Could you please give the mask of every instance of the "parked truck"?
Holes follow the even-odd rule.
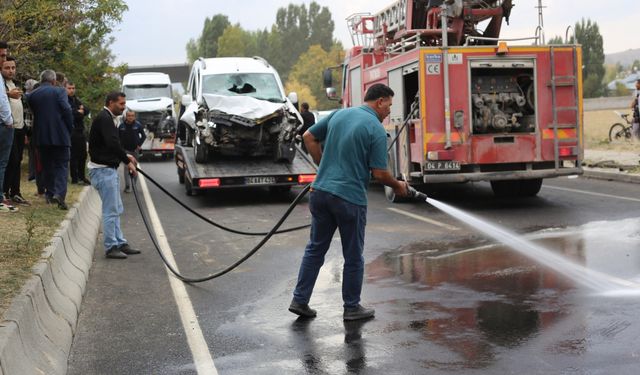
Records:
[[[583,152],[581,46],[574,44],[542,45],[543,30],[539,27],[534,36],[515,45],[515,41],[499,38],[503,20],[508,20],[513,5],[511,0],[428,0],[399,0],[377,14],[354,14],[348,21],[355,47],[349,51],[343,64],[324,71],[328,97],[337,97],[336,89],[331,87],[331,69],[340,68],[343,77],[342,104],[346,107],[361,105],[365,90],[376,82],[389,85],[395,92],[391,114],[384,124],[392,140],[398,138],[389,155],[391,174],[415,184],[457,183],[473,181],[489,181],[495,194],[501,196],[535,196],[539,191],[544,178],[582,174]],[[394,202],[398,199],[390,189],[385,189],[387,198]],[[485,31],[479,31],[481,22]]]
[[[135,111],[137,120],[142,124],[146,137],[141,147],[141,155],[169,156],[173,154],[176,136],[177,117],[175,111],[170,77],[166,73],[146,72],[144,73],[132,73],[124,75],[122,83],[122,91],[126,94],[127,104],[127,110]]]
[[[303,121],[290,98],[296,95],[285,96],[283,86],[276,70],[263,58],[228,57],[224,58],[198,59],[193,64],[186,93],[181,100],[180,132],[183,136],[183,143],[177,146],[175,155],[179,182],[184,183],[187,194],[192,195],[204,189],[233,188],[253,186],[263,186],[277,192],[287,191],[293,186],[306,184],[314,180],[316,172],[314,162],[296,146],[296,135]]]

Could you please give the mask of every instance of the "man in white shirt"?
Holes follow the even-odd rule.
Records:
[[[11,110],[6,90],[2,89],[0,92],[0,187],[4,187],[4,177],[5,171],[9,158],[12,147],[14,134],[13,123],[13,118],[11,114]],[[5,199],[2,188],[0,191],[0,213],[15,212],[19,210],[13,206],[9,200]],[[8,46],[6,42],[0,40],[0,64],[4,64],[8,53]],[[0,85],[4,88],[4,81],[0,75]]]
[[[9,56],[3,64],[0,71],[4,80],[14,122],[14,135],[12,148],[7,167],[5,173],[3,190],[5,198],[10,200],[15,204],[26,205],[30,205],[28,201],[24,199],[20,191],[21,167],[22,158],[24,150],[26,133],[22,100],[22,92],[13,81],[16,75],[16,61],[14,57]]]

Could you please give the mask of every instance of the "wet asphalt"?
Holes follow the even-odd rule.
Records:
[[[342,321],[340,244],[337,235],[322,270],[310,304],[318,311],[318,318],[302,321],[287,311],[309,230],[275,236],[260,252],[233,272],[213,281],[186,286],[218,373],[227,374],[637,374],[640,367],[640,294],[608,295],[581,286],[560,271],[540,266],[533,260],[500,245],[427,204],[416,202],[393,205],[387,203],[379,186],[370,187],[365,253],[366,267],[363,303],[376,308],[375,320],[347,323]],[[102,245],[98,246],[69,362],[69,374],[197,374],[166,273],[141,222],[132,194],[123,194],[126,212],[123,218],[124,236],[144,253],[122,261],[104,259]],[[634,184],[565,178],[546,181],[538,197],[516,200],[494,198],[487,183],[451,185],[429,190],[428,195],[505,227],[585,267],[617,278],[640,282],[640,192]],[[221,269],[235,261],[259,241],[259,237],[243,237],[213,228],[191,216],[156,189],[149,187],[179,268],[188,276],[202,276]],[[149,161],[142,168],[202,214],[237,229],[267,231],[299,190],[283,195],[272,195],[265,189],[218,191],[187,198],[170,161]],[[285,226],[310,222],[306,198],[294,211]],[[443,227],[416,219],[415,215],[449,226]]]

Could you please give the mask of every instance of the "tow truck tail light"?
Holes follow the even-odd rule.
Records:
[[[301,184],[307,184],[313,182],[315,179],[316,175],[299,175],[298,178],[298,183]]]
[[[220,187],[220,180],[219,178],[215,178],[213,179],[200,179],[198,182],[198,186],[201,188]]]

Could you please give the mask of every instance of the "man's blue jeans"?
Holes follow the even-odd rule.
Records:
[[[14,128],[5,126],[4,124],[0,124],[0,204],[4,199],[3,191],[4,181],[4,177],[6,169],[9,159],[11,153],[14,135]]]
[[[115,246],[120,246],[127,243],[122,233],[120,225],[120,216],[124,211],[120,194],[118,173],[116,169],[112,168],[97,168],[88,170],[92,185],[98,192],[102,201],[103,233],[104,247],[106,251]]]
[[[355,205],[332,194],[316,190],[311,193],[310,200],[310,209],[312,216],[310,239],[306,247],[300,268],[296,287],[294,293],[294,301],[303,304],[308,304],[320,269],[324,262],[325,255],[329,248],[336,229],[338,229],[341,237],[344,261],[342,291],[344,307],[354,307],[359,304],[363,281],[364,271],[364,262],[363,251],[367,210],[366,206]]]

